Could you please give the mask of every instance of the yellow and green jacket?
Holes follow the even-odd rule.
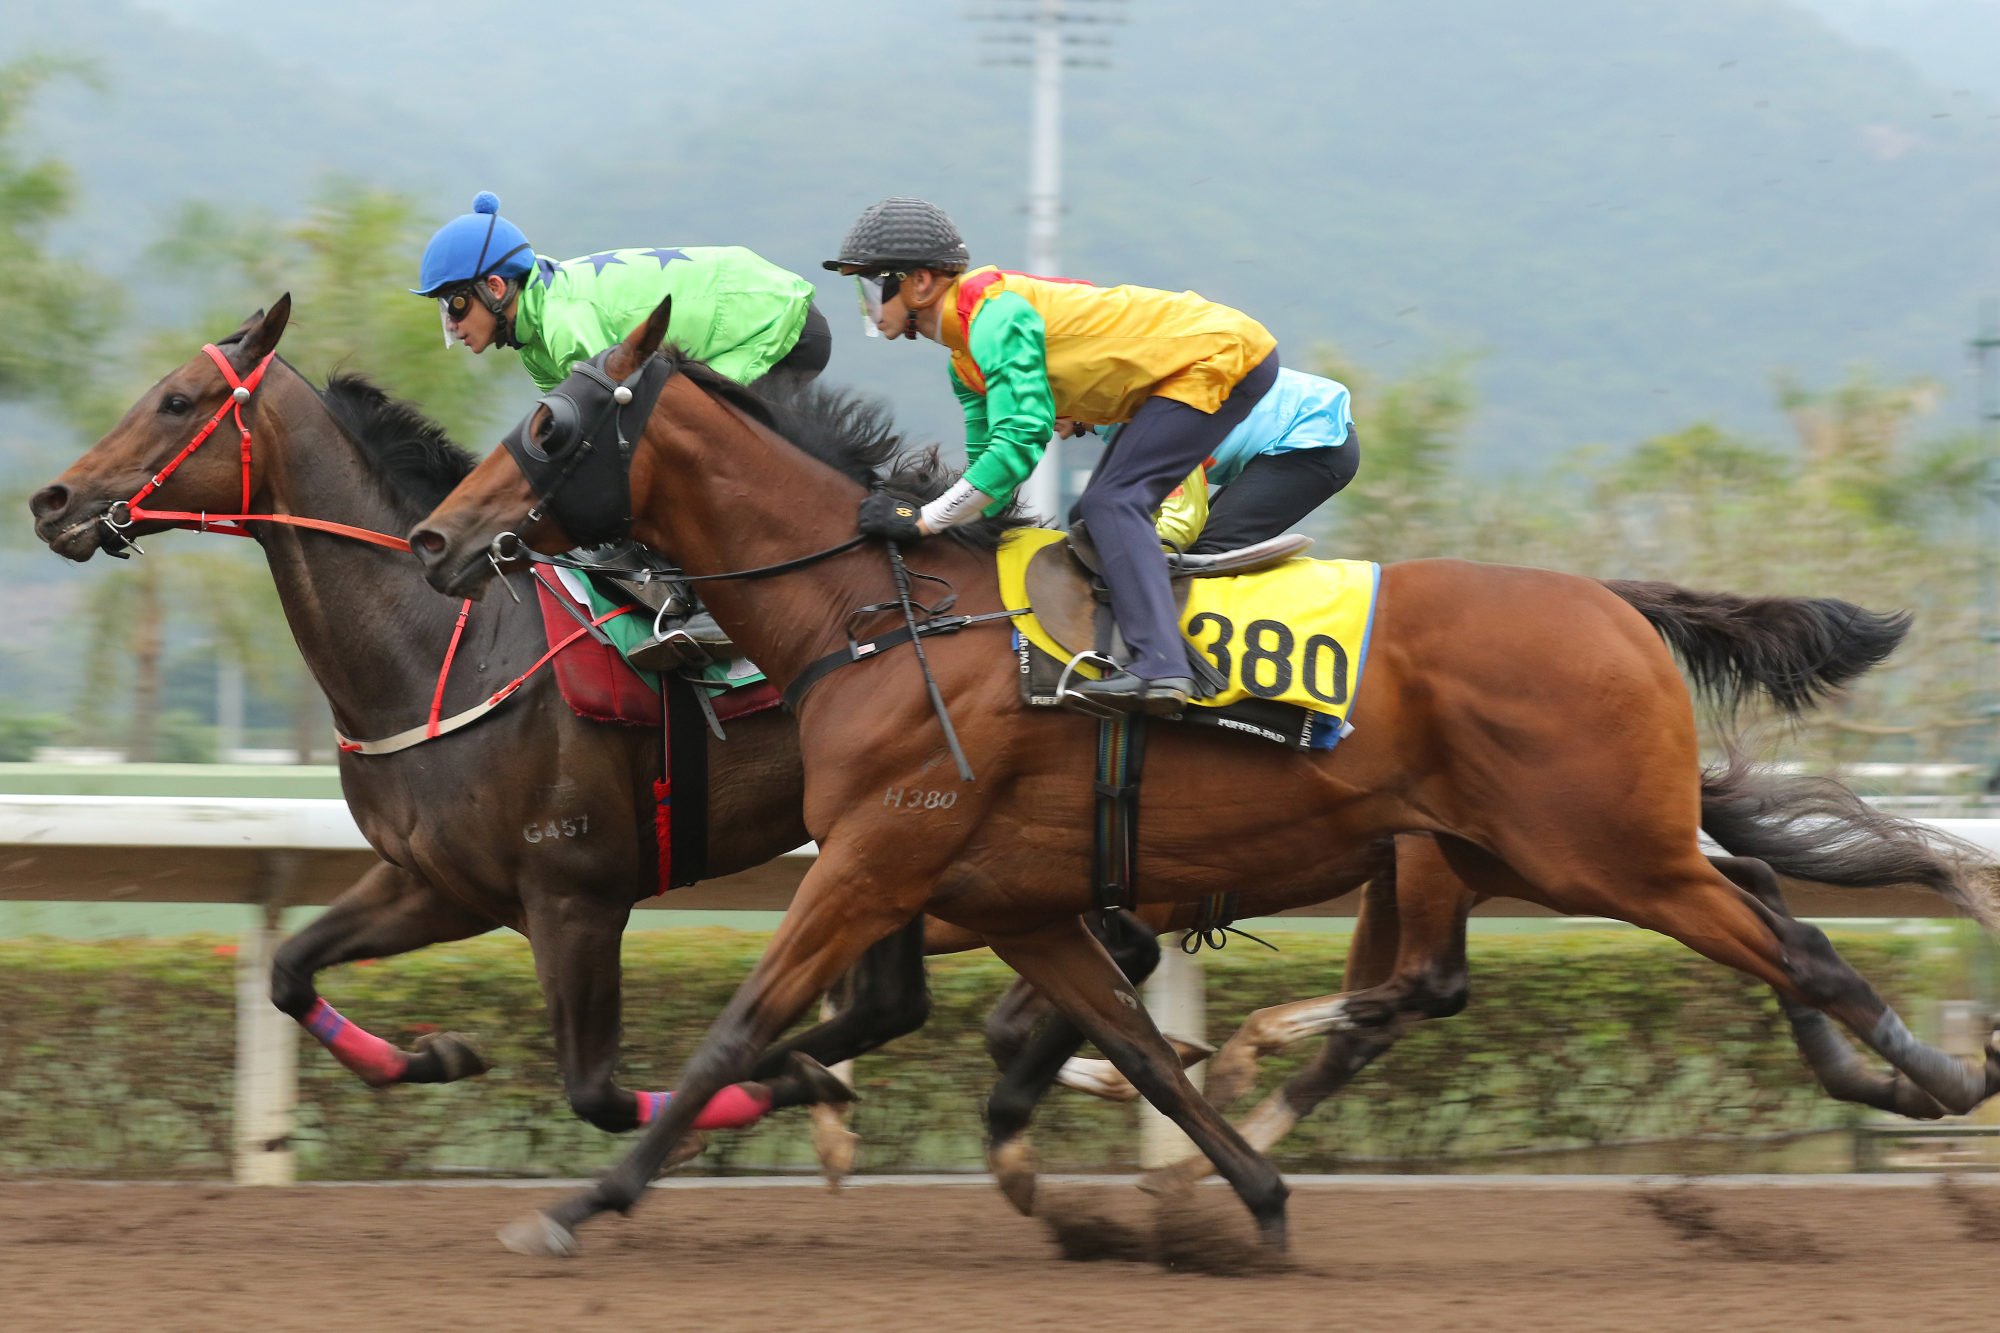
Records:
[[[1079,280],[1035,277],[987,267],[963,274],[943,298],[939,338],[952,352],[951,381],[965,413],[968,465],[965,481],[1004,504],[1038,464],[1059,415],[1094,425],[1126,422],[1152,395],[1174,399],[1206,412],[1216,411],[1241,379],[1275,350],[1276,340],[1263,326],[1240,312],[1195,295],[1134,286],[1101,288]]]

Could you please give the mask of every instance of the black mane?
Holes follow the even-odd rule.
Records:
[[[363,376],[336,372],[319,395],[335,422],[360,448],[377,482],[391,500],[407,507],[414,519],[435,508],[476,465],[474,457],[453,443],[443,429],[411,404],[395,399]]]
[[[956,478],[957,472],[940,458],[938,446],[907,447],[881,402],[843,387],[768,380],[747,388],[670,346],[662,351],[678,370],[712,396],[737,409],[803,451],[864,486],[880,487],[923,502],[942,494]],[[1000,515],[950,528],[948,537],[975,550],[996,550],[1004,533],[1031,521],[1017,500]]]

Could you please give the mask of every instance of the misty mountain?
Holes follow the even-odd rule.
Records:
[[[1193,289],[1240,306],[1270,325],[1295,364],[1321,341],[1386,374],[1461,353],[1477,358],[1476,465],[1522,464],[1593,441],[1620,446],[1701,418],[1777,435],[1770,380],[1781,368],[1825,384],[1854,364],[1956,377],[1980,293],[2000,290],[2000,121],[1985,103],[1781,0],[1691,0],[1611,6],[1564,0],[1499,12],[1470,0],[1352,0],[1345,4],[1136,0],[1066,81],[1064,271],[1075,276]],[[889,393],[917,434],[949,438],[955,418],[939,349],[861,340],[851,285],[817,270],[859,208],[885,193],[922,193],[954,212],[978,260],[1022,266],[1028,110],[1026,71],[987,61],[1020,48],[981,40],[1011,32],[917,0],[556,13],[516,0],[261,7],[253,23],[219,0],[81,0],[22,18],[0,35],[0,53],[81,44],[106,72],[106,93],[61,89],[44,103],[36,143],[76,164],[86,206],[67,240],[117,266],[187,197],[298,213],[330,172],[406,188],[450,217],[480,188],[494,188],[540,250],[563,257],[617,245],[742,243],[817,279],[838,340],[831,375]],[[1868,0],[1810,0],[1821,11]]]

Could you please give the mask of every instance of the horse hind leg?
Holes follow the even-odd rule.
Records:
[[[1432,838],[1407,836],[1397,839],[1395,866],[1371,880],[1364,892],[1341,994],[1279,1006],[1256,1013],[1216,1059],[1219,1066],[1232,1047],[1264,1054],[1306,1036],[1328,1033],[1327,1040],[1312,1062],[1264,1100],[1236,1126],[1253,1149],[1267,1153],[1308,1114],[1388,1050],[1418,1020],[1456,1015],[1467,998],[1466,919],[1481,894],[1452,871]],[[1148,1174],[1141,1183],[1150,1193],[1169,1194],[1190,1187],[1209,1173],[1208,1163],[1193,1156]],[[1233,1099],[1241,1090],[1224,1090]]]
[[[1919,1041],[1866,981],[1844,961],[1819,929],[1780,913],[1743,890],[1695,851],[1691,839],[1646,837],[1664,829],[1631,828],[1615,856],[1593,856],[1587,838],[1538,844],[1502,833],[1502,857],[1529,882],[1549,891],[1536,897],[1570,912],[1611,916],[1673,937],[1697,952],[1772,985],[1782,997],[1836,1019],[1949,1114],[1965,1114],[2000,1088],[2000,1055],[1991,1046],[1982,1060],[1964,1061]],[[1820,1031],[1808,1021],[1803,1038],[1839,1083],[1838,1065]],[[1923,1113],[1920,1101],[1893,1093],[1906,1113]]]
[[[461,907],[422,880],[384,862],[372,868],[312,923],[283,942],[272,963],[271,996],[274,1005],[301,1025],[345,1067],[375,1088],[404,1083],[447,1083],[483,1074],[490,1067],[470,1038],[454,1032],[430,1033],[418,1038],[414,1050],[401,1050],[338,1013],[316,990],[316,973],[343,963],[396,956],[436,944],[471,937],[494,929],[497,922]]]
[[[1907,1076],[1893,1069],[1886,1075],[1867,1068],[1844,1039],[1826,1013],[1781,990],[1775,993],[1798,1050],[1822,1088],[1834,1098],[1913,1119],[1936,1119],[1948,1114],[1943,1104],[1917,1087]],[[1776,917],[1797,925],[1784,901],[1777,877],[1766,863],[1755,859],[1711,857],[1713,864]]]

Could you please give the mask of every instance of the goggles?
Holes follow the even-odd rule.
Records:
[[[878,325],[885,304],[899,293],[901,284],[907,275],[900,272],[856,275],[861,306],[865,318],[866,336],[881,337]]]
[[[445,345],[448,348],[463,340],[456,327],[468,317],[471,310],[480,299],[476,285],[468,283],[459,286],[436,298],[440,309]]]

